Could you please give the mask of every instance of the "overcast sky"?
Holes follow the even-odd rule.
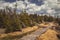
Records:
[[[17,6],[18,4],[17,8],[19,12],[20,11],[24,9],[26,9],[28,13],[33,13],[31,14],[35,13],[39,13],[37,14],[43,13],[47,13],[52,15],[56,13],[60,13],[59,10],[60,12],[60,4],[58,2],[60,1],[56,0],[28,0],[30,1],[27,0],[23,1],[25,0],[21,1],[19,1],[21,0],[17,1]],[[7,6],[14,8],[14,6],[16,2],[16,0],[0,0],[0,9],[3,9]],[[28,4],[27,5],[27,6],[24,5]],[[58,10],[58,11],[57,12],[57,10]]]

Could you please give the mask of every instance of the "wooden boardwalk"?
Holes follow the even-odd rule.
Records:
[[[43,29],[40,28],[34,32],[23,37],[18,40],[34,40],[39,36],[46,32],[50,27],[46,27],[48,28],[41,28]]]

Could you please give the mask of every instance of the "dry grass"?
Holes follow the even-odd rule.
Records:
[[[30,27],[22,29],[22,32],[19,31],[11,33],[5,34],[0,34],[0,38],[8,37],[9,36],[14,37],[20,35],[24,35],[22,34],[29,33],[30,32],[38,29],[38,27],[34,26],[32,27]]]
[[[40,26],[40,27],[44,27],[55,26],[55,27],[59,25],[58,24],[53,22],[43,22],[45,23],[41,23]]]
[[[37,38],[37,40],[58,40],[57,35],[56,37],[57,32],[53,30],[49,29],[48,31]]]
[[[5,29],[4,28],[0,28],[0,34],[1,34],[5,33]]]

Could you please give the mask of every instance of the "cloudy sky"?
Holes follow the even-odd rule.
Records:
[[[17,3],[17,9],[18,11],[22,11],[23,9],[27,9],[25,10],[29,13],[33,13],[31,14],[35,13],[39,13],[37,14],[44,13],[46,14],[47,13],[52,15],[58,13],[60,13],[60,1],[58,0],[18,0]],[[8,6],[12,8],[14,8],[15,3],[16,5],[16,0],[0,0],[0,9],[4,9],[7,5]]]

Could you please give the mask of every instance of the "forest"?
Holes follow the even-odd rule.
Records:
[[[6,28],[5,33],[8,33],[17,31],[21,31],[21,29],[28,27],[33,27],[36,23],[40,23],[44,21],[46,22],[50,22],[54,21],[59,23],[60,25],[60,20],[57,16],[57,18],[55,18],[51,16],[44,15],[44,16],[36,14],[37,13],[33,14],[29,14],[25,11],[27,10],[22,11],[21,13],[17,13],[16,10],[16,8],[12,10],[10,9],[12,8],[7,7],[4,9],[0,9],[0,28]]]

